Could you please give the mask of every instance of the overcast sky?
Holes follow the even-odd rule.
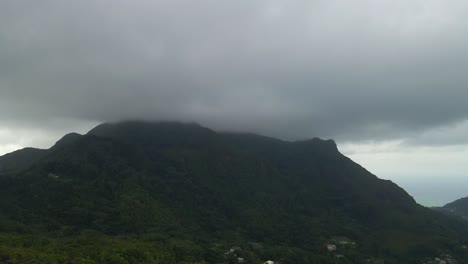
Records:
[[[395,180],[424,204],[439,204],[468,194],[468,76],[468,1],[422,0],[285,1],[267,0],[194,0],[190,1],[96,0],[62,1],[5,0],[0,2],[0,154],[27,146],[48,147],[64,134],[73,131],[84,133],[100,122],[133,119],[194,121],[217,130],[250,131],[291,140],[317,137],[337,139],[340,150],[380,177]],[[422,190],[426,198],[417,193],[418,182],[435,182],[434,191]],[[459,181],[467,178],[466,189],[460,189]],[[448,184],[447,191],[441,192],[441,182]]]

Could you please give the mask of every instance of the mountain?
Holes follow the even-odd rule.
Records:
[[[383,263],[420,263],[422,259],[448,253],[461,260],[466,258],[461,246],[467,243],[467,229],[463,223],[418,205],[411,196],[391,181],[381,180],[339,152],[334,141],[317,139],[290,142],[253,134],[233,133],[219,133],[195,124],[171,122],[122,122],[99,125],[85,135],[69,134],[50,149],[26,155],[24,150],[0,158],[7,170],[0,179],[0,263],[22,263],[33,256],[40,263],[126,263],[258,263],[263,260],[274,259],[282,263]],[[337,245],[337,249],[327,249],[326,244]]]
[[[75,133],[71,133],[66,135],[61,139],[49,150],[40,149],[32,148],[25,148],[5,155],[0,157],[0,175],[4,174],[13,173],[20,171],[29,167],[33,164],[38,161],[43,157],[47,155],[48,152],[55,149],[64,147],[78,139],[81,135]]]
[[[449,215],[456,216],[460,217],[466,220],[468,220],[468,197],[464,197],[440,207],[434,208],[436,210],[444,213]]]
[[[5,155],[0,157],[0,174],[12,173],[14,172],[28,167],[45,155],[46,151],[44,150],[32,148],[25,148]]]

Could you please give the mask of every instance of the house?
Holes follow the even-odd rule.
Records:
[[[336,251],[337,248],[336,245],[332,244],[327,244],[326,247],[328,251],[333,252],[331,251]]]

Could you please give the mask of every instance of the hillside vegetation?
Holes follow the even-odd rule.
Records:
[[[269,259],[282,263],[382,263],[419,263],[421,259],[448,252],[461,261],[467,256],[461,248],[468,236],[463,223],[418,205],[405,191],[390,181],[381,180],[340,153],[332,140],[315,139],[291,142],[251,134],[219,133],[195,124],[124,122],[98,126],[85,135],[69,134],[48,150],[23,150],[0,158],[0,166],[9,169],[0,170],[0,263],[106,263],[236,263],[242,259],[243,263],[257,263]],[[345,240],[352,241],[352,246],[338,246],[338,251],[328,251],[325,245]]]

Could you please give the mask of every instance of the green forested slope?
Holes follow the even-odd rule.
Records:
[[[24,263],[24,254],[41,254],[52,259],[65,258],[70,263],[195,263],[226,263],[234,261],[223,254],[232,247],[239,246],[246,263],[256,263],[271,257],[282,263],[362,263],[368,259],[385,259],[389,263],[410,263],[448,251],[463,259],[464,253],[459,251],[466,233],[464,225],[418,205],[405,191],[390,181],[381,180],[338,152],[335,142],[316,139],[304,141],[290,142],[249,134],[218,133],[194,124],[125,122],[116,124],[102,124],[83,136],[68,136],[31,164],[25,163],[20,172],[4,174],[0,179],[0,199],[2,242],[0,256],[13,263]],[[355,247],[343,249],[344,257],[337,259],[335,255],[326,251],[324,245],[339,236],[355,242]],[[123,258],[118,262],[108,258]]]

